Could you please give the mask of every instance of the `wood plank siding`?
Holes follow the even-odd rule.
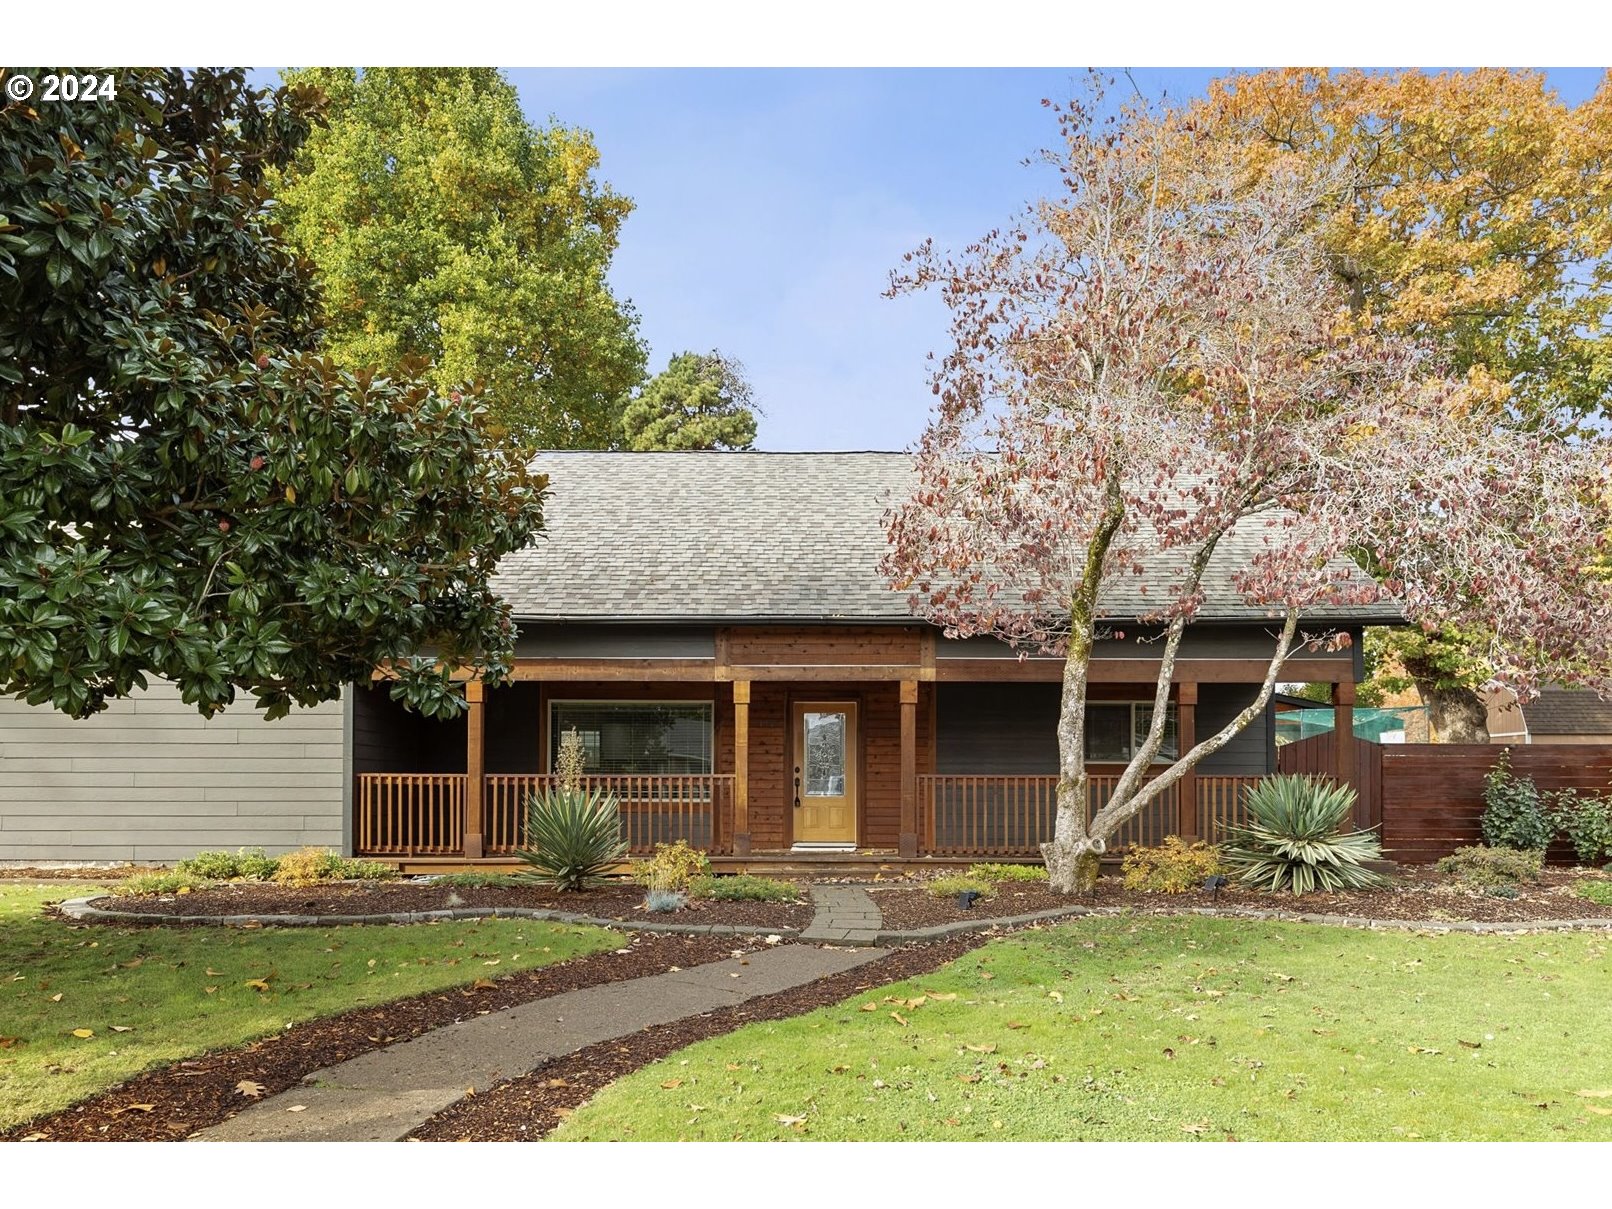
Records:
[[[166,862],[189,856],[200,850],[259,846],[276,853],[310,844],[340,848],[343,842],[343,705],[334,701],[269,723],[245,700],[206,720],[168,683],[154,682],[149,689],[109,704],[108,710],[85,721],[11,699],[0,699],[0,862]]]

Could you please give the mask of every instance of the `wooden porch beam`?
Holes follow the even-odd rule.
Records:
[[[1351,682],[1333,682],[1332,695],[1334,711],[1334,737],[1335,775],[1340,785],[1351,785],[1355,783],[1353,720],[1353,709],[1356,697],[1355,684]]]
[[[915,857],[918,852],[917,768],[917,726],[918,680],[902,680],[900,684],[899,698],[900,712],[900,824],[898,844],[901,857]]]
[[[938,659],[935,672],[936,681],[1057,682],[1062,680],[1063,663],[1049,659],[1028,660],[998,659]],[[1242,683],[1256,685],[1262,682],[1270,664],[1265,659],[1177,659],[1173,678],[1176,683]],[[1157,679],[1158,661],[1147,659],[1095,659],[1090,663],[1089,682],[1153,684]],[[1284,663],[1282,679],[1297,681],[1318,680],[1330,682],[1353,671],[1346,659],[1296,659]]]
[[[749,753],[749,713],[752,687],[748,681],[734,681],[732,686],[734,714],[734,825],[733,848],[734,856],[748,856],[751,850],[751,833],[748,819]]]
[[[479,680],[469,680],[465,686],[467,705],[467,738],[464,816],[464,855],[466,859],[480,859],[484,854],[485,698],[484,684]]]

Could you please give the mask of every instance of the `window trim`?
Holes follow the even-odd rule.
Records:
[[[716,701],[714,696],[709,698],[599,698],[549,697],[546,701],[547,715],[544,719],[547,741],[542,750],[542,775],[554,775],[553,759],[558,747],[558,733],[555,722],[555,707],[563,705],[601,706],[612,705],[640,705],[657,706],[680,705],[704,706],[708,710],[711,744],[711,772],[700,774],[619,774],[605,773],[593,774],[598,776],[655,775],[680,775],[701,776],[716,775],[717,762]]]
[[[1088,716],[1093,708],[1129,706],[1131,716],[1131,741],[1134,745],[1137,740],[1137,708],[1151,708],[1154,704],[1153,698],[1141,699],[1120,699],[1088,700],[1086,704]],[[1149,767],[1176,762],[1180,757],[1179,702],[1173,699],[1166,701],[1166,714],[1167,722],[1173,711],[1177,724],[1176,735],[1177,755],[1173,757],[1165,756],[1161,751],[1151,762]],[[1127,765],[1133,757],[1110,759],[1092,757],[1089,753],[1090,735],[1089,728],[1086,732],[1087,753],[1084,760],[1087,765]]]

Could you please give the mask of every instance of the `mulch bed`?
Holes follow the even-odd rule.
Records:
[[[512,887],[462,887],[410,881],[393,882],[343,883],[300,887],[263,883],[233,883],[180,895],[106,897],[95,902],[98,907],[141,913],[202,917],[232,915],[368,915],[475,907],[520,907],[557,910],[613,920],[697,925],[716,924],[762,928],[803,928],[814,914],[810,903],[789,904],[695,900],[676,912],[650,913],[643,909],[644,888],[620,882],[580,892],[562,892],[536,885]]]
[[[1390,887],[1381,890],[1293,896],[1226,887],[1215,897],[1201,890],[1179,895],[1150,894],[1124,889],[1118,877],[1102,877],[1095,896],[1064,896],[1035,883],[1000,883],[996,897],[965,911],[953,897],[935,898],[921,888],[869,888],[888,930],[914,929],[953,922],[1019,915],[1075,905],[1104,908],[1168,912],[1197,907],[1296,912],[1442,924],[1456,922],[1526,923],[1530,921],[1605,918],[1612,924],[1612,908],[1577,896],[1570,887],[1584,875],[1547,868],[1540,884],[1522,888],[1518,899],[1495,898],[1461,889],[1448,877],[1425,867],[1401,867]]]
[[[697,1041],[731,1032],[747,1024],[796,1016],[838,1002],[867,989],[930,972],[985,942],[987,938],[971,936],[927,945],[910,945],[873,962],[787,991],[658,1026],[582,1049],[524,1075],[457,1102],[415,1130],[408,1139],[426,1141],[537,1141],[556,1128],[563,1119],[602,1088],[624,1076]]]
[[[309,1073],[463,1019],[583,988],[652,975],[720,960],[762,944],[732,937],[692,936],[639,933],[619,951],[595,954],[504,977],[486,987],[454,988],[302,1023],[287,1031],[238,1048],[216,1052],[141,1075],[77,1105],[1,1132],[0,1142],[31,1138],[53,1141],[175,1141],[227,1119],[253,1102],[236,1089],[244,1079],[261,1085],[263,1097],[294,1087]]]

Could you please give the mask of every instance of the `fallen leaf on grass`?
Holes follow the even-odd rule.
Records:
[[[94,1037],[94,1030],[86,1028],[78,1028],[73,1030],[71,1035],[81,1039],[88,1039]]]
[[[899,1013],[892,1010],[889,1014],[890,1017],[903,1026],[908,1026],[908,1020]]]
[[[1018,1021],[1010,1021],[1005,1024],[1006,1029],[1017,1030],[1029,1027],[1026,1022]]]
[[[660,1085],[663,1090],[673,1090],[681,1086],[684,1081],[680,1079],[671,1079],[662,1082]]]
[[[112,1025],[110,1027],[111,1031],[118,1033],[133,1031],[133,1026],[126,1026]]]
[[[260,992],[267,992],[270,988],[266,979],[251,979],[245,981],[243,985],[254,989]]]
[[[306,1105],[295,1105],[287,1108],[286,1111],[294,1113],[297,1112],[302,1112],[306,1110]]]
[[[977,1074],[959,1075],[957,1080],[969,1084],[979,1083],[981,1076]]]
[[[1440,1049],[1429,1047],[1409,1046],[1406,1051],[1413,1054],[1437,1055],[1441,1053]]]
[[[217,985],[211,985],[204,988],[205,993],[210,995],[216,993],[219,988]]]
[[[928,998],[937,1001],[955,1001],[958,997],[957,993],[939,993],[931,991],[924,992]]]
[[[1212,1127],[1210,1122],[1206,1119],[1197,1122],[1181,1126],[1181,1132],[1191,1134],[1202,1134],[1206,1132]]]
[[[1060,1004],[1064,1001],[1064,997],[1062,993],[1056,990],[1052,990],[1047,993],[1049,998]]]
[[[1581,1090],[1575,1093],[1575,1094],[1581,1097],[1588,1098],[1612,1098],[1612,1090]]]
[[[865,1012],[872,1012],[878,1010],[878,1004],[871,1002],[860,1005],[859,1010]]]
[[[51,1002],[61,1002],[63,998],[63,994],[61,992],[49,997]]]
[[[806,1123],[807,1118],[803,1116],[793,1116],[782,1114],[774,1114],[774,1120],[780,1124],[798,1129]]]
[[[0,1036],[0,1049],[8,1050],[13,1048],[19,1043],[19,1038],[12,1036]]]
[[[225,976],[226,972],[217,970],[210,968],[206,968],[204,972],[206,976],[215,977]]]
[[[970,1052],[989,1054],[996,1052],[998,1046],[994,1043],[982,1045],[976,1045],[964,1044],[963,1049]]]
[[[1585,1105],[1585,1109],[1598,1115],[1608,1116],[1612,1116],[1612,1108],[1608,1108],[1597,1105]]]
[[[244,1079],[235,1084],[235,1090],[239,1094],[254,1098],[259,1098],[264,1094],[265,1088],[262,1084],[249,1080]]]

